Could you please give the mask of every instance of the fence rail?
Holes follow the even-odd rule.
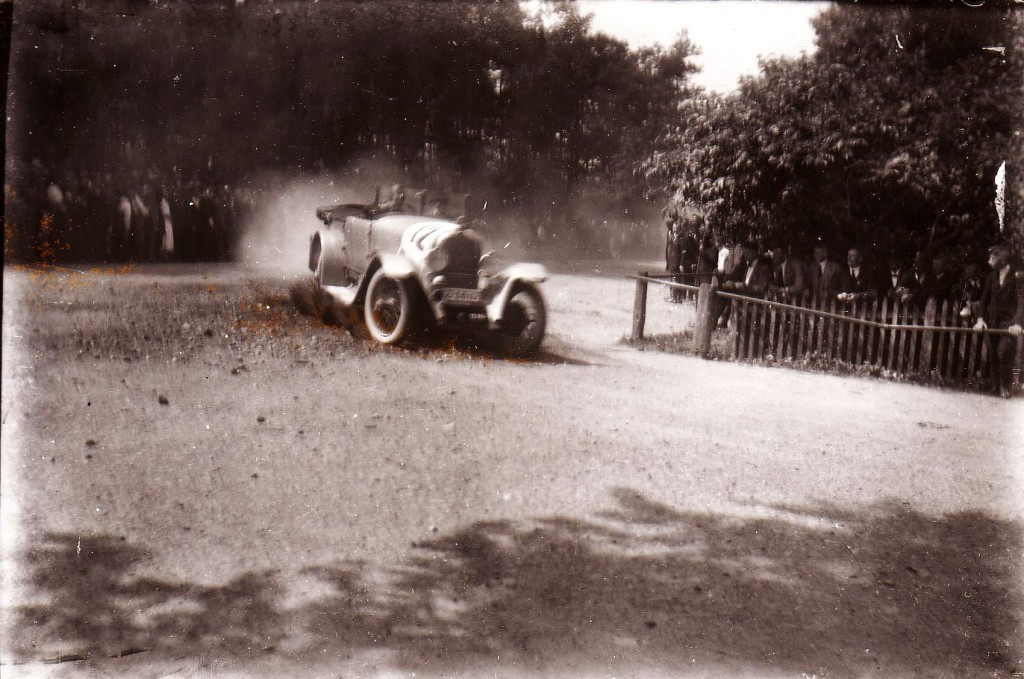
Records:
[[[1012,334],[1006,329],[977,329],[959,314],[956,306],[947,301],[929,300],[924,307],[885,299],[845,304],[835,300],[809,305],[750,297],[721,291],[707,283],[697,286],[674,282],[678,275],[640,273],[632,277],[636,282],[632,338],[641,339],[645,330],[647,285],[654,284],[695,293],[696,317],[692,347],[703,357],[710,353],[715,309],[727,303],[732,303],[732,319],[727,345],[729,356],[735,360],[801,361],[811,359],[832,363],[869,367],[895,375],[922,377],[961,387],[969,387],[985,382],[996,341]],[[1015,390],[1020,388],[1024,353],[1024,335],[1016,337],[1016,357],[1013,370]]]
[[[699,299],[700,287],[698,286],[674,282],[678,276],[706,276],[706,274],[654,274],[646,272],[641,272],[636,275],[630,277],[636,280],[636,287],[634,301],[634,307],[631,337],[635,339],[642,339],[644,332],[646,319],[648,284],[652,283],[666,286],[672,289],[693,293],[695,299]]]

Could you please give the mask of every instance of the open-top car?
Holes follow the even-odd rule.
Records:
[[[548,276],[542,265],[520,263],[492,272],[493,252],[483,253],[483,239],[467,225],[467,195],[422,189],[405,189],[398,185],[384,191],[378,188],[372,202],[365,204],[342,204],[317,208],[316,215],[324,225],[310,237],[309,264],[318,294],[326,304],[361,310],[372,339],[390,345],[402,343],[434,325],[473,328],[488,341],[491,348],[509,357],[525,357],[537,351],[544,336],[547,310],[539,286]]]

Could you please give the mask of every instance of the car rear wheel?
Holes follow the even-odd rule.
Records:
[[[512,295],[507,305],[500,325],[493,338],[494,347],[502,354],[511,358],[522,358],[532,355],[539,349],[545,333],[546,325],[546,311],[543,299],[538,291],[532,288],[522,288]]]
[[[367,328],[372,338],[381,344],[394,345],[409,339],[420,329],[420,310],[414,284],[407,279],[398,279],[387,276],[382,269],[374,273],[367,288],[364,306],[364,315]]]
[[[323,287],[324,259],[321,253],[317,253],[317,263],[312,276],[312,288],[314,312],[319,317],[321,321],[327,324],[335,324],[339,321],[335,312],[332,298],[324,292]]]

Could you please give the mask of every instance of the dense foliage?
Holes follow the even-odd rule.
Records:
[[[939,249],[976,255],[989,243],[1001,236],[994,204],[996,172],[1005,159],[1012,179],[1019,176],[1022,74],[1020,16],[1008,10],[949,11],[905,6],[888,8],[845,5],[831,8],[814,20],[818,48],[812,55],[763,62],[760,76],[746,79],[733,97],[698,97],[687,102],[680,126],[645,165],[647,176],[668,188],[670,206],[701,205],[711,228],[723,238],[779,235],[798,245],[820,237],[834,243],[907,253],[919,249]],[[1020,215],[1011,208],[1008,217],[1019,228]]]
[[[42,158],[47,167],[76,166],[141,172],[147,164],[174,164],[187,175],[213,170],[232,176],[262,168],[335,167],[376,159],[415,180],[464,188],[486,186],[493,199],[512,206],[547,205],[562,210],[578,195],[601,195],[615,201],[643,195],[633,171],[636,160],[650,153],[692,70],[685,58],[694,50],[684,39],[670,50],[630,51],[624,43],[591,32],[572,4],[550,6],[553,22],[524,15],[518,3],[476,4],[393,2],[142,3],[51,0],[17,6],[12,85],[13,149],[21,159]]]
[[[1024,240],[1024,144],[1023,133],[1024,13],[1007,9],[835,6],[816,18],[817,50],[799,58],[768,60],[729,97],[696,91],[689,82],[694,46],[683,37],[669,49],[631,50],[620,41],[594,33],[572,3],[550,3],[546,19],[525,15],[520,3],[314,2],[299,0],[220,2],[44,0],[16,7],[10,82],[9,177],[27,177],[23,163],[38,157],[54,175],[84,169],[117,173],[129,184],[153,167],[234,178],[263,169],[384,167],[408,180],[483,192],[494,205],[527,216],[544,214],[549,230],[579,217],[622,214],[652,199],[675,213],[699,208],[716,236],[781,235],[797,245],[821,237],[833,242],[907,253],[920,249],[944,249],[976,258],[993,239]],[[1006,161],[1006,228],[1001,233],[994,203],[996,171]]]

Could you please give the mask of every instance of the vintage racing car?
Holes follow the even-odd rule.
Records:
[[[379,187],[371,204],[342,204],[317,208],[316,215],[324,225],[311,236],[308,264],[321,302],[361,311],[371,338],[388,346],[401,343],[436,325],[471,328],[494,350],[510,357],[525,357],[537,351],[543,339],[546,323],[545,303],[539,287],[548,274],[542,265],[521,263],[493,272],[494,252],[483,253],[483,239],[467,225],[466,205],[468,196],[423,189],[406,189],[398,185],[382,191]]]

